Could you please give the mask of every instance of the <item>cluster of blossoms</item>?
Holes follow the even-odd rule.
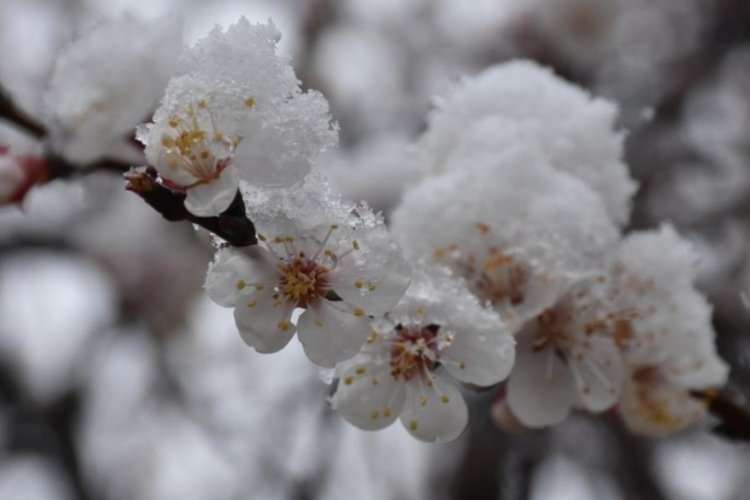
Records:
[[[614,408],[633,432],[656,436],[668,434],[706,417],[706,402],[691,395],[726,384],[727,366],[716,354],[708,304],[694,287],[695,259],[688,244],[669,225],[656,232],[635,232],[622,236],[619,228],[626,224],[635,185],[622,162],[622,134],[612,131],[616,110],[611,104],[591,97],[529,62],[513,62],[490,69],[458,86],[434,111],[427,131],[418,142],[414,159],[427,178],[406,193],[393,218],[393,231],[408,256],[442,264],[464,280],[482,302],[502,315],[517,339],[517,359],[498,407],[525,427],[543,427],[563,421],[572,407],[595,413]]]
[[[383,428],[400,416],[408,431],[424,441],[454,440],[466,427],[468,411],[461,394],[445,375],[474,385],[491,386],[505,380],[513,364],[515,342],[500,314],[482,305],[462,281],[443,268],[406,259],[379,215],[366,206],[346,202],[333,192],[322,174],[312,169],[319,152],[334,143],[335,129],[329,124],[326,103],[317,93],[302,93],[289,65],[274,53],[277,34],[272,26],[252,26],[242,21],[225,32],[216,30],[186,55],[186,71],[172,78],[152,124],[140,128],[138,137],[146,145],[146,159],[156,170],[164,187],[186,193],[185,207],[197,216],[219,215],[229,207],[239,192],[249,218],[254,223],[258,244],[236,248],[218,241],[219,249],[206,277],[207,294],[220,305],[232,308],[243,341],[261,353],[273,353],[285,347],[296,333],[308,358],[321,368],[333,369],[339,383],[331,402],[352,424],[369,429]]]
[[[161,94],[153,119],[136,130],[150,177],[194,218],[215,218],[221,229],[224,215],[240,206],[255,233],[242,246],[216,236],[216,255],[204,281],[209,298],[232,311],[243,342],[263,354],[280,351],[297,335],[309,360],[335,376],[331,405],[351,424],[369,430],[385,428],[399,418],[409,433],[421,440],[443,442],[457,438],[468,423],[467,406],[455,381],[487,388],[508,380],[496,404],[525,427],[543,427],[562,422],[573,408],[598,413],[614,408],[633,432],[661,436],[704,418],[706,403],[693,395],[725,384],[728,370],[715,351],[709,306],[693,286],[694,260],[688,244],[669,227],[623,235],[636,186],[622,160],[623,134],[614,130],[617,108],[568,84],[530,61],[501,64],[459,84],[438,103],[407,161],[421,178],[407,189],[388,226],[370,207],[341,199],[316,167],[320,153],[336,145],[337,130],[330,120],[327,101],[316,91],[303,92],[289,62],[275,53],[280,34],[271,23],[254,25],[243,19],[226,30],[217,28],[191,48],[182,47],[178,23],[164,29],[127,17],[115,29],[135,33],[155,48],[150,66],[139,57],[144,47],[120,48],[119,65],[143,67],[147,85],[122,83],[118,69],[76,98],[80,69],[107,54],[107,26],[100,26],[65,51],[55,71],[47,100],[62,104],[47,118],[56,153],[83,164],[133,148],[121,137],[148,114]],[[29,161],[0,148],[0,176],[28,175]],[[129,110],[110,121],[107,110]],[[17,191],[0,194],[13,200]]]
[[[510,62],[461,83],[439,103],[410,158],[423,178],[408,190],[393,215],[390,231],[370,208],[341,200],[314,167],[318,153],[335,143],[335,129],[329,124],[325,100],[317,93],[302,93],[289,65],[274,53],[278,32],[271,26],[253,26],[243,21],[224,32],[217,30],[188,53],[180,71],[172,78],[152,123],[138,129],[148,161],[167,188],[185,193],[185,207],[197,216],[214,216],[226,210],[239,193],[257,232],[257,246],[233,247],[221,242],[206,279],[206,290],[215,303],[232,308],[243,341],[261,353],[280,351],[297,334],[309,360],[334,374],[335,386],[330,403],[348,421],[365,430],[381,429],[399,418],[409,433],[422,440],[444,442],[456,438],[467,424],[467,406],[452,379],[475,386],[493,386],[508,379],[498,403],[525,427],[542,427],[562,422],[573,408],[597,413],[617,407],[628,428],[641,433],[661,436],[705,417],[706,405],[690,393],[724,384],[727,368],[715,353],[708,306],[692,286],[693,261],[686,243],[670,229],[622,236],[635,186],[621,160],[623,136],[614,130],[615,107],[557,79],[548,71],[528,62]]]

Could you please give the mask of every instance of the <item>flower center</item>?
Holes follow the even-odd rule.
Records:
[[[570,319],[570,315],[563,307],[552,307],[544,310],[537,318],[537,334],[533,343],[533,350],[538,351],[550,347],[559,349],[561,343],[568,339],[567,329]]]
[[[527,274],[523,266],[511,256],[493,249],[489,257],[484,260],[477,285],[480,295],[488,300],[493,304],[508,302],[514,306],[524,302],[524,288],[527,278]]]
[[[433,253],[434,259],[440,262],[444,262],[466,278],[476,295],[496,306],[508,304],[514,306],[521,304],[525,298],[525,291],[529,278],[526,268],[511,255],[503,252],[493,245],[489,249],[489,255],[482,260],[471,254],[463,254],[456,243],[443,247],[437,247]],[[485,225],[479,223],[483,233],[489,230]]]
[[[197,180],[188,186],[173,186],[180,188],[186,188],[210,182],[219,177],[221,173],[229,164],[231,156],[240,139],[235,137],[228,137],[214,125],[213,118],[205,100],[199,100],[196,104],[191,103],[184,114],[172,114],[168,120],[168,127],[161,137],[161,144],[164,149],[167,164],[170,169],[180,169],[188,173]],[[254,101],[247,100],[244,105],[249,108],[253,106]]]
[[[423,375],[434,368],[437,361],[437,351],[438,347],[437,334],[439,327],[435,325],[422,326],[418,325],[405,326],[398,324],[395,329],[397,334],[391,346],[390,357],[391,374],[397,381],[400,377],[408,381],[416,375]]]
[[[299,307],[306,307],[319,297],[325,296],[328,289],[328,275],[329,269],[306,257],[300,255],[279,266],[280,276],[278,288],[286,300],[293,303]]]

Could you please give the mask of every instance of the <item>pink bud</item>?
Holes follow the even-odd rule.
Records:
[[[10,152],[8,147],[0,144],[0,204],[8,204],[21,202],[31,187],[46,180],[47,176],[47,165],[43,157],[38,155],[15,155]]]

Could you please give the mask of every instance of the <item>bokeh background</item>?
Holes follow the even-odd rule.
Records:
[[[398,426],[370,434],[349,426],[327,408],[327,386],[296,344],[275,355],[259,356],[243,344],[235,330],[230,312],[209,303],[200,288],[212,251],[208,238],[187,224],[168,224],[124,187],[119,175],[99,172],[73,180],[56,181],[30,192],[23,208],[0,208],[0,500],[124,499],[535,499],[742,500],[750,489],[750,447],[714,435],[702,427],[658,442],[629,435],[611,414],[596,418],[577,415],[554,429],[510,437],[493,427],[489,414],[493,391],[469,393],[471,420],[466,434],[450,445],[426,445],[413,440]],[[43,116],[42,96],[59,49],[97,21],[129,11],[142,16],[182,15],[187,43],[204,36],[215,23],[229,25],[241,15],[260,22],[271,16],[283,34],[280,49],[290,56],[303,85],[323,91],[341,128],[341,148],[325,156],[321,166],[346,196],[365,200],[387,214],[416,177],[403,157],[422,129],[433,98],[465,75],[511,58],[527,57],[552,67],[559,75],[621,105],[620,127],[628,131],[626,159],[640,186],[630,228],[651,228],[668,219],[693,241],[701,257],[699,285],[713,303],[720,353],[732,366],[730,387],[744,394],[750,390],[750,0],[0,0],[0,85],[31,118]]]

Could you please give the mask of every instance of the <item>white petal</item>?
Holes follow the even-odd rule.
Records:
[[[291,149],[285,142],[282,136],[272,127],[263,127],[255,130],[243,139],[233,155],[233,164],[237,167],[240,177],[253,185],[264,186],[289,186],[302,180],[310,170],[310,164],[306,159],[290,153]]]
[[[423,441],[443,443],[456,439],[464,430],[468,422],[468,412],[466,404],[461,393],[455,386],[438,376],[433,376],[432,388],[414,378],[406,384],[406,397],[401,417],[402,423],[412,435]]]
[[[573,350],[569,359],[569,366],[573,374],[579,393],[579,404],[589,411],[598,412],[606,410],[615,404],[619,397],[623,381],[624,371],[622,357],[617,347],[610,339],[593,337],[588,340],[590,348]]]
[[[233,249],[225,249],[217,252],[215,262],[211,264],[207,273],[204,287],[209,297],[218,304],[225,307],[235,307],[239,300],[253,292],[256,284],[269,288],[273,285],[276,275],[273,258],[270,253],[257,247],[241,250]]]
[[[565,288],[566,280],[562,277],[550,277],[549,273],[544,273],[540,275],[534,275],[524,290],[524,301],[510,309],[516,316],[515,323],[520,326],[530,319],[535,317],[545,309],[555,304],[561,296]]]
[[[155,167],[160,176],[167,181],[174,187],[181,188],[192,185],[199,180],[199,179],[187,170],[178,165],[174,167],[170,162],[169,158],[164,152],[160,152],[159,160],[155,165]]]
[[[620,415],[628,428],[635,433],[651,437],[664,437],[682,429],[705,418],[707,412],[706,407],[702,400],[691,397],[685,389],[663,381],[656,381],[646,384],[629,381],[623,389],[619,405]]]
[[[218,179],[215,179],[210,182],[192,187],[187,190],[187,196],[184,203],[188,211],[197,216],[206,217],[218,215],[225,211],[236,197],[238,190],[238,180],[235,170],[231,167],[227,167],[221,173]]]
[[[689,387],[693,389],[703,389],[725,385],[728,377],[729,368],[725,361],[718,357],[713,346],[705,351],[694,354],[686,359],[678,359],[664,364],[668,378],[678,386]],[[672,351],[669,358],[677,358]],[[674,351],[678,350],[673,348]]]
[[[269,288],[252,294],[243,302],[238,304],[234,312],[235,321],[244,342],[261,353],[270,353],[279,351],[289,342],[295,332],[294,326],[290,321],[294,306],[287,302],[276,303],[272,296],[273,292]]]
[[[353,357],[363,345],[370,331],[369,320],[364,316],[357,316],[351,312],[345,312],[338,309],[326,300],[322,300],[308,309],[303,313],[298,322],[297,329],[300,341],[309,359],[318,366],[331,367],[338,363]]]
[[[398,416],[402,410],[404,398],[404,383],[396,382],[390,374],[390,367],[386,364],[377,364],[376,363],[346,363],[350,366],[341,372],[338,387],[331,399],[332,407],[340,412],[346,421],[360,428],[366,430],[374,430],[381,429],[391,424]]]
[[[399,300],[409,286],[411,279],[411,271],[409,265],[402,256],[397,246],[391,241],[387,233],[381,234],[376,233],[367,237],[364,244],[367,254],[363,256],[365,262],[353,259],[345,259],[340,262],[336,270],[330,274],[330,283],[338,295],[346,302],[356,307],[360,307],[369,314],[380,315],[389,311]]]
[[[198,179],[180,164],[180,162],[173,163],[171,157],[167,153],[162,143],[162,138],[166,135],[170,136],[168,124],[168,119],[165,119],[156,123],[149,129],[147,142],[144,153],[149,164],[153,165],[161,177],[178,186],[186,186],[194,184]]]
[[[449,373],[462,382],[470,383],[481,386],[488,386],[498,383],[506,378],[514,365],[515,355],[515,341],[508,331],[503,328],[496,331],[479,331],[463,330],[454,334],[452,343],[441,351],[441,359],[444,359],[443,365]]]
[[[533,335],[526,334],[519,338],[516,353],[516,362],[507,384],[507,398],[511,409],[521,422],[528,427],[543,427],[559,423],[567,417],[571,406],[577,398],[577,391],[571,374],[568,368],[550,348],[532,352]]]

